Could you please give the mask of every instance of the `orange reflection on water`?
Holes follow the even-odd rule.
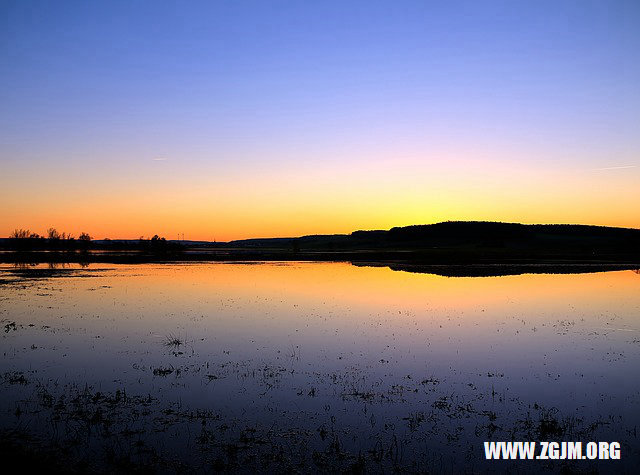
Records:
[[[355,267],[348,263],[295,263],[204,264],[131,266],[126,272],[117,274],[128,281],[128,285],[136,285],[128,277],[135,274],[144,275],[144,286],[151,290],[170,294],[177,300],[185,300],[211,292],[223,292],[227,295],[237,297],[263,296],[295,298],[301,301],[316,301],[321,300],[357,306],[364,309],[390,305],[418,308],[425,305],[442,307],[453,306],[462,309],[516,302],[534,308],[556,308],[567,302],[581,302],[591,308],[611,308],[614,303],[618,306],[640,289],[640,275],[631,271],[602,272],[578,274],[530,274],[494,277],[451,277],[391,270],[387,267]],[[116,282],[119,276],[110,276]]]

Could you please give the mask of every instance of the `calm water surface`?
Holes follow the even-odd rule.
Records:
[[[205,264],[97,265],[21,273],[7,266],[0,268],[0,317],[2,324],[0,428],[27,431],[43,439],[68,443],[79,453],[95,453],[97,461],[107,445],[143,462],[152,456],[207,469],[233,470],[268,469],[343,470],[359,468],[388,471],[396,467],[414,470],[477,471],[485,469],[483,440],[620,440],[624,460],[606,463],[572,462],[575,469],[629,470],[639,461],[637,428],[640,424],[640,275],[631,271],[569,275],[530,275],[478,278],[453,278],[393,271],[383,267],[355,267],[345,263]],[[567,465],[556,461],[534,467],[558,470]]]

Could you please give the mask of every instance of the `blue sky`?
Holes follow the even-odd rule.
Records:
[[[303,1],[246,2],[74,1],[3,1],[0,7],[0,164],[16,176],[68,173],[81,167],[77,179],[92,178],[92,167],[106,174],[105,163],[126,166],[159,158],[176,163],[198,175],[240,173],[251,169],[364,165],[371,161],[383,160],[444,166],[451,155],[475,164],[498,159],[534,166],[582,169],[640,165],[640,1],[307,2]]]

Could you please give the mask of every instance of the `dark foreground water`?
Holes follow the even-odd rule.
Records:
[[[36,457],[44,453],[80,470],[235,471],[323,471],[382,472],[403,471],[457,472],[511,471],[634,472],[640,460],[640,274],[630,271],[569,275],[530,275],[477,278],[453,278],[337,263],[106,265],[16,268],[0,267],[0,426],[3,444],[27,448]],[[485,462],[483,442],[493,440],[620,441],[622,460]]]

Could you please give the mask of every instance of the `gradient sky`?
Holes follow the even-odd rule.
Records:
[[[574,223],[640,227],[640,1],[385,1],[255,1],[160,2],[1,1],[0,10],[0,237],[21,226],[41,233],[51,226],[73,233],[126,238],[158,234],[175,239],[182,232],[187,239],[227,239],[343,232],[449,220],[498,220],[534,223]]]

